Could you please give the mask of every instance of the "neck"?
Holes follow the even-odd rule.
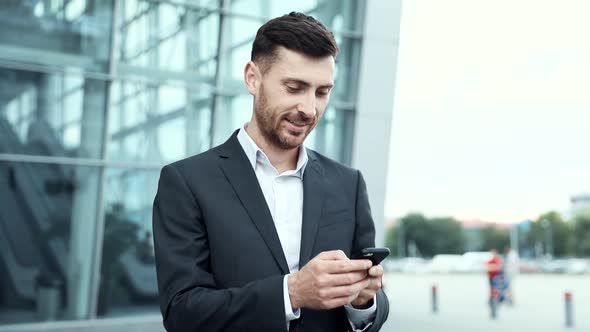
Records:
[[[246,132],[266,155],[269,159],[271,163],[279,173],[283,173],[284,171],[296,169],[299,152],[299,147],[291,149],[283,149],[268,141],[268,140],[261,132],[256,123],[250,122],[246,128]]]

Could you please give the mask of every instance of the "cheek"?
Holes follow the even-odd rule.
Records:
[[[329,100],[328,98],[323,98],[325,99],[318,99],[316,105],[319,115],[321,116],[324,112],[328,104]]]
[[[326,105],[325,104],[321,106],[319,105],[318,104],[317,112],[317,116],[318,122],[322,117],[325,112],[325,109]]]

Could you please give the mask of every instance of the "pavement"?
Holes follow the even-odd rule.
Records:
[[[399,274],[387,273],[384,278],[384,286],[390,301],[390,315],[381,332],[494,332],[498,331],[507,332],[590,332],[590,275],[581,276],[563,275],[520,275],[513,281],[516,304],[512,307],[504,306],[499,307],[497,319],[492,320],[487,302],[488,284],[485,274]],[[88,321],[60,322],[49,322],[45,327],[37,324],[0,325],[0,332],[35,332],[40,331],[71,332],[149,332],[163,331],[160,314],[155,309],[153,315],[115,318],[93,321],[91,325]],[[566,290],[573,293],[574,328],[565,328],[565,311],[564,294]],[[431,287],[437,285],[439,302],[439,312],[433,315],[431,308]]]
[[[482,274],[399,274],[387,273],[384,280],[384,286],[390,301],[390,316],[381,331],[388,332],[425,332],[429,331],[446,332],[493,332],[497,331],[510,332],[532,331],[537,332],[552,332],[571,331],[590,332],[590,275],[519,275],[514,281],[515,306],[500,305],[496,320],[491,319],[487,298],[489,290],[486,276]],[[565,307],[564,294],[567,290],[573,293],[574,328],[567,328],[565,322]],[[437,285],[439,310],[437,314],[432,313],[431,287]]]

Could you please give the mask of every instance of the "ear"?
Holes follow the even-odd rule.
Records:
[[[244,79],[246,86],[248,90],[251,95],[256,96],[260,82],[261,77],[259,68],[255,62],[249,61],[246,65],[244,71]]]

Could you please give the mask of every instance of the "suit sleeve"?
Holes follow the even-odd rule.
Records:
[[[279,275],[251,282],[239,288],[219,289],[209,267],[209,247],[206,226],[204,222],[201,208],[182,175],[172,164],[162,169],[153,208],[153,224],[156,264],[160,304],[164,325],[168,332],[179,331],[206,331],[210,332],[234,330],[243,330],[249,326],[256,326],[257,331],[286,331],[283,292],[283,276]]]
[[[352,250],[352,254],[359,254],[363,248],[375,246],[375,229],[368,198],[366,184],[359,170],[358,175],[356,206],[356,226],[354,240]],[[364,331],[373,332],[379,331],[381,327],[387,319],[389,312],[389,304],[388,299],[382,288],[376,294],[377,307],[375,319],[369,329]]]

